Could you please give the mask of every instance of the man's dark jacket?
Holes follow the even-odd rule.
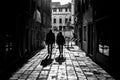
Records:
[[[46,44],[51,44],[55,43],[55,36],[53,32],[51,31],[47,34],[46,39]]]

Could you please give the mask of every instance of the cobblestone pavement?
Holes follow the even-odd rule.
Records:
[[[40,66],[42,60],[47,56],[47,51],[48,50],[44,49],[36,54],[35,56],[28,60],[28,62],[21,68],[16,72],[13,75],[9,80],[116,80],[112,78],[108,73],[95,63],[88,57],[85,56],[85,53],[80,50],[76,50],[72,49],[75,51],[70,51],[64,47],[64,57],[67,59],[60,65],[57,61],[56,63],[55,58],[59,56],[59,50],[55,48],[54,47],[53,52],[52,59],[54,59],[52,63],[49,65],[45,67],[44,68],[41,64]],[[73,47],[76,49],[78,49],[78,47],[76,46]]]

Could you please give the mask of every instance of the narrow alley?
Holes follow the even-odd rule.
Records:
[[[1,6],[2,10],[1,24],[0,33],[0,80],[120,80],[119,71],[120,67],[119,66],[119,45],[119,25],[117,12],[119,8],[113,5],[117,1],[109,0],[7,0],[3,0],[3,6]]]
[[[52,63],[46,66],[41,65],[42,60],[44,60],[47,55],[47,50],[46,48],[37,53],[35,56],[28,60],[28,62],[16,72],[13,74],[9,80],[116,80],[110,76],[107,72],[94,62],[88,57],[86,57],[86,53],[80,50],[78,46],[74,45],[73,47],[68,49],[64,46],[64,56],[66,59],[60,65],[55,59],[59,56],[59,52],[56,45],[55,48],[54,46],[52,57],[53,60]]]

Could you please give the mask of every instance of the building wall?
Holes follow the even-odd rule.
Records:
[[[59,30],[59,26],[63,26],[62,27],[67,25],[68,24],[66,23],[70,21],[71,17],[71,10],[67,7],[64,8],[61,6],[62,11],[59,11],[60,7],[58,8],[54,8],[53,6],[52,11],[52,17],[51,15],[52,21],[52,28],[57,27],[58,31]],[[62,19],[62,23],[60,23],[60,17]],[[54,19],[56,19],[56,23],[54,23]],[[56,12],[53,11],[53,9],[56,9]],[[66,22],[65,21],[66,17],[67,18],[67,22]],[[66,10],[67,8],[67,12]]]
[[[89,40],[89,36],[93,36],[88,34],[91,34],[89,33],[90,31],[93,32],[87,27],[92,27],[94,26],[89,26],[91,22],[92,23],[93,22],[92,11],[92,7],[88,7],[90,8],[86,10],[83,15],[83,39],[82,37],[83,41],[82,39],[83,43],[83,50],[84,48],[85,52],[89,52],[88,49],[88,44],[93,42],[89,42],[90,38]]]
[[[33,19],[34,13],[35,9],[36,11],[36,6],[38,6],[35,1],[31,0],[23,1],[19,0],[12,3],[11,1],[10,3],[12,4],[6,4],[7,6],[14,5],[15,7],[10,6],[11,10],[11,11],[8,16],[5,16],[8,18],[9,22],[5,22],[7,21],[3,19],[4,23],[9,23],[1,30],[0,28],[0,36],[2,44],[0,44],[0,53],[1,51],[0,60],[1,58],[0,62],[2,65],[0,67],[0,72],[5,69],[9,66],[13,66],[18,62],[16,61],[21,61],[28,58],[28,56],[34,55],[36,53],[32,53],[40,49],[42,49],[42,42],[44,41],[45,35],[45,31],[46,31],[48,27],[50,27],[51,14],[50,10],[51,12],[50,4],[49,6],[51,0],[35,0],[38,1],[45,1],[43,5],[45,6],[44,7],[43,9],[43,6],[39,6],[40,11],[44,12],[45,15],[44,16],[46,18],[44,22],[45,22],[43,25],[43,16],[40,17],[42,18],[41,23],[37,22]],[[47,10],[42,10],[45,9],[46,8],[47,5]],[[6,12],[7,14],[9,13],[7,12]],[[3,62],[4,64],[4,65],[2,64]],[[1,76],[1,72],[0,74]]]
[[[118,77],[117,72],[118,74],[117,69],[114,69],[114,61],[117,61],[113,58],[115,58],[113,53],[115,52],[112,52],[113,46],[111,45],[112,40],[111,35],[113,35],[111,29],[114,25],[113,26],[114,21],[115,20],[111,18],[115,15],[113,15],[113,6],[110,5],[112,5],[111,1],[106,1],[108,0],[104,1],[99,0],[97,1],[90,2],[88,3],[92,6],[91,7],[89,6],[85,3],[82,4],[85,4],[83,8],[84,9],[86,10],[83,10],[83,24],[82,28],[83,27],[82,31],[83,35],[83,43],[82,41],[83,45],[83,50],[85,50],[86,51],[88,56],[91,58],[103,68],[113,76],[117,78]],[[85,36],[87,40],[85,42],[84,40]],[[87,30],[84,29],[85,25],[87,28]],[[102,48],[100,47],[101,45],[102,43]],[[87,33],[87,37],[86,35],[85,33]],[[113,71],[115,70],[116,72]],[[93,0],[89,0],[91,1]],[[110,56],[111,54],[112,56]],[[104,49],[105,48],[107,49]]]
[[[68,21],[71,16],[70,13],[66,13],[68,14],[53,14],[52,17],[52,27],[56,26],[59,30],[59,26],[66,26],[65,20],[67,17]],[[59,22],[61,17],[62,21],[62,23]],[[53,22],[54,19],[56,19],[56,23]]]
[[[117,51],[120,50],[116,47],[111,44],[113,44],[112,40],[113,40],[116,39],[114,43],[115,43],[118,44],[116,40],[118,40],[116,36],[114,38],[114,39],[112,37],[117,34],[112,31],[118,32],[120,32],[116,30],[116,29],[120,30],[116,27],[114,28],[115,23],[116,25],[116,20],[112,17],[115,17],[115,13],[116,14],[114,10],[115,10],[114,6],[112,6],[114,2],[111,0],[97,0],[99,1],[93,0],[76,0],[75,5],[76,5],[75,9],[75,13],[78,19],[76,24],[78,29],[79,29],[78,27],[79,25],[82,29],[78,31],[82,31],[82,38],[81,42],[82,46],[81,45],[82,50],[86,51],[87,56],[88,56],[92,59],[113,76],[118,80],[120,79],[118,73],[118,65],[117,68],[114,66],[117,65],[119,64],[118,63],[114,63],[119,60],[116,56],[118,56]],[[107,49],[101,50],[100,44],[106,45],[110,47],[105,48]],[[80,7],[76,6],[78,5],[78,1],[80,1]],[[89,8],[88,3],[91,5],[91,9]],[[104,53],[107,52],[108,52],[109,50],[109,54]],[[86,38],[86,41],[84,41],[84,38]],[[85,1],[91,1],[89,2],[85,3],[87,2]],[[76,33],[77,31],[77,30],[75,31]],[[85,28],[86,26],[86,30]],[[83,22],[80,22],[81,21]],[[115,53],[117,54],[114,54]]]
[[[71,24],[74,25],[75,12],[75,7],[74,9],[75,5],[75,0],[72,0],[71,5]]]

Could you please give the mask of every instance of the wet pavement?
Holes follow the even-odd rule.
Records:
[[[59,58],[59,51],[57,47],[56,49],[57,45],[53,50],[52,59],[48,59],[45,63],[48,64],[44,66],[40,64],[43,62],[41,61],[45,59],[45,61],[48,54],[47,53],[47,49],[44,49],[37,53],[35,56],[28,60],[28,61],[25,65],[12,75],[12,77],[8,80],[115,80],[104,70],[98,65],[94,62],[88,57],[85,56],[85,52],[82,51],[78,48],[80,47],[74,46],[73,48],[69,48],[69,50],[64,47],[64,55],[63,53],[64,58]],[[62,63],[59,63],[60,62]]]

